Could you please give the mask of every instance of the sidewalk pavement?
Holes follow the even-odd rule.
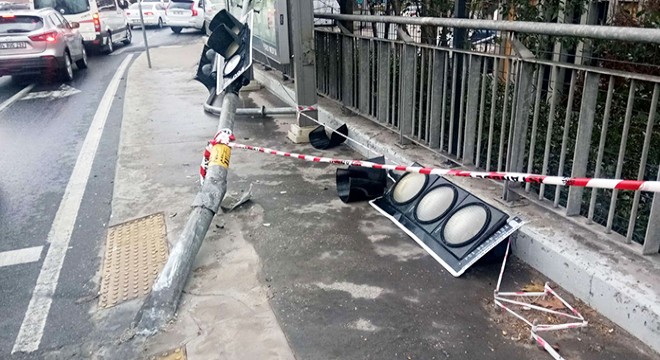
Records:
[[[496,310],[491,300],[500,264],[477,265],[459,279],[453,278],[405,234],[365,203],[344,205],[335,194],[335,165],[304,162],[235,149],[232,153],[228,185],[229,193],[239,194],[253,184],[252,201],[227,214],[217,216],[203,244],[182,299],[177,319],[159,334],[135,345],[143,358],[185,345],[189,359],[544,359],[550,356],[528,341],[529,329],[512,317]],[[175,241],[190,211],[190,205],[199,187],[198,168],[205,142],[214,135],[218,118],[204,114],[201,105],[208,95],[202,85],[192,81],[201,46],[197,45],[152,50],[154,70],[147,70],[145,56],[138,58],[129,71],[113,204],[113,224],[157,212],[166,213],[169,242]],[[567,359],[659,359],[655,352],[578,302],[591,324],[585,331],[564,331],[547,338],[560,346],[560,351]],[[237,117],[234,131],[239,142],[295,152],[346,158],[360,158],[347,145],[321,152],[306,144],[291,144],[285,136],[295,117],[258,118]],[[532,282],[542,283],[547,279],[513,258],[506,273],[503,289],[516,290]],[[283,106],[279,100],[265,90],[241,94],[242,106]]]

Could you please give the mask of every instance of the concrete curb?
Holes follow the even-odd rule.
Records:
[[[529,222],[519,232],[513,246],[513,254],[632,334],[656,351],[660,353],[660,294],[656,288],[660,280],[660,259],[656,257],[643,257],[632,252],[627,247],[612,241],[612,237],[586,228],[582,218],[567,218],[554,213],[546,207],[539,206],[532,200],[524,207],[503,209],[511,214],[520,216]],[[369,120],[353,114],[344,115],[343,107],[332,101],[321,98],[318,105],[319,122],[335,128],[344,123],[349,126],[349,136],[376,153],[383,154],[390,160],[400,163],[412,163],[413,159],[427,165],[438,164],[439,155],[418,146],[400,147],[389,145],[396,143],[398,137],[391,131]],[[286,103],[295,107],[295,91],[268,72],[254,68],[255,79]],[[501,193],[501,186],[495,183],[469,179],[451,179],[488,202],[495,202]],[[366,157],[372,156],[369,150],[348,141],[347,144]]]

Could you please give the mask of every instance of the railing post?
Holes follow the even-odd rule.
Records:
[[[467,91],[467,96],[464,139],[462,156],[464,164],[474,164],[475,145],[475,141],[477,126],[477,116],[479,104],[481,70],[483,57],[479,56],[471,56],[471,60],[469,66],[468,82]]]
[[[430,110],[429,125],[430,129],[429,136],[429,146],[434,149],[440,147],[441,125],[443,119],[442,115],[443,111],[442,107],[445,102],[440,100],[445,96],[444,91],[444,85],[446,53],[438,50],[433,50],[432,72],[430,101],[431,105]]]
[[[400,62],[401,83],[400,100],[401,116],[399,121],[400,139],[402,145],[407,144],[410,142],[405,136],[410,136],[412,132],[412,127],[414,104],[414,89],[415,75],[416,50],[415,46],[405,44],[403,47],[403,51],[402,58]]]
[[[345,106],[352,107],[354,104],[353,99],[354,69],[353,71],[354,59],[354,52],[353,39],[352,35],[342,35],[342,62],[343,60],[342,69],[342,92],[341,96],[342,102]]]
[[[340,80],[338,68],[338,64],[340,57],[340,52],[337,45],[338,41],[338,35],[333,34],[329,36],[328,47],[329,55],[327,60],[328,68],[326,73],[328,78],[328,89],[329,93],[332,98],[338,99],[339,93],[338,89],[339,87]]]
[[[359,39],[358,66],[359,66],[358,75],[358,108],[362,114],[367,115],[369,114],[369,100],[371,96],[370,87],[371,78],[369,65],[370,63],[370,41],[366,39]]]
[[[642,249],[642,254],[646,255],[657,254],[660,250],[660,193],[654,193],[645,238]],[[659,167],[657,180],[660,181],[660,169]]]
[[[532,87],[534,72],[534,64],[521,60],[519,67],[519,78],[516,92],[517,97],[515,100],[516,108],[511,110],[516,112],[513,119],[512,128],[510,155],[506,162],[506,170],[513,172],[523,172],[525,151],[527,140],[527,131],[529,127],[529,120],[534,92]],[[503,199],[507,201],[511,200],[509,186],[512,185],[507,182],[503,194]]]
[[[376,101],[377,101],[377,120],[382,123],[387,123],[389,110],[390,88],[390,68],[391,64],[390,59],[390,43],[383,41],[379,41],[377,46],[378,52],[378,69],[377,73],[378,87],[377,91],[378,93]]]
[[[578,129],[575,142],[574,157],[572,167],[571,177],[582,177],[586,176],[587,167],[591,145],[591,141],[593,126],[598,95],[598,87],[600,79],[600,75],[589,72],[586,75],[583,91],[579,119]],[[566,212],[566,216],[572,216],[579,215],[581,207],[584,188],[580,187],[570,187],[567,201]]]

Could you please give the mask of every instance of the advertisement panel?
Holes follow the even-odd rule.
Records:
[[[290,54],[288,36],[288,23],[287,0],[256,0],[252,2],[254,11],[253,49],[263,54],[269,58],[280,64],[290,64]],[[235,16],[240,17],[241,11],[242,0],[230,0],[230,12]]]

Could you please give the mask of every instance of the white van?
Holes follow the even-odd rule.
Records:
[[[123,9],[127,6],[127,2],[120,0],[122,4],[121,8],[116,0],[33,0],[33,5],[35,9],[46,8],[53,8],[60,13],[70,22],[76,22],[80,24],[79,32],[83,37],[85,46],[89,48],[101,50],[109,53],[114,50],[114,44],[120,41],[126,44],[130,44],[132,37],[131,31]]]

